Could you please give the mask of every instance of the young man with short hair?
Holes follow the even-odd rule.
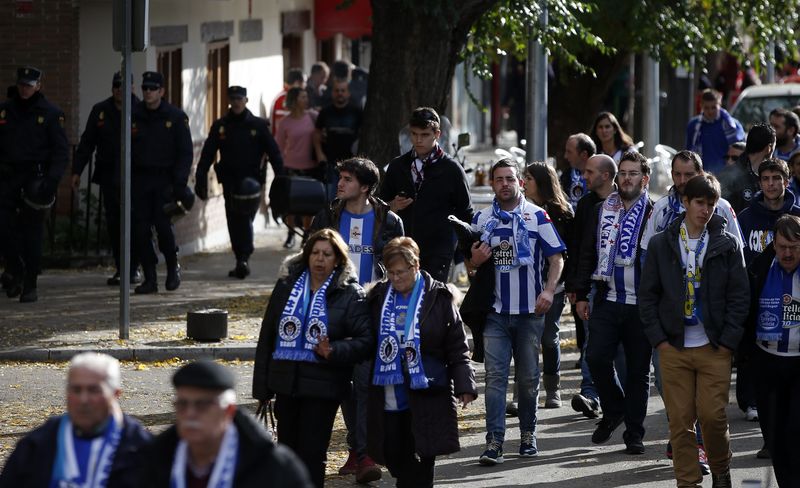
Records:
[[[745,133],[741,123],[721,107],[722,93],[712,89],[705,89],[701,96],[701,113],[690,120],[687,126],[686,135],[686,148],[702,156],[708,171],[716,173],[725,167],[724,156],[730,144],[745,139]]]
[[[450,266],[455,250],[452,230],[447,220],[448,215],[454,215],[465,223],[472,219],[472,207],[469,187],[464,170],[458,162],[444,152],[437,142],[441,134],[439,115],[431,107],[419,107],[413,111],[409,123],[413,148],[408,152],[396,158],[389,165],[380,188],[380,197],[402,218],[406,234],[418,243],[421,251],[421,268],[429,273],[436,280],[447,282]]]
[[[775,130],[768,124],[761,123],[753,126],[747,135],[745,151],[736,164],[727,166],[717,174],[721,187],[723,198],[730,202],[735,212],[739,213],[748,206],[759,189],[758,167],[760,163],[772,155],[776,140]]]
[[[730,487],[730,444],[728,423],[725,411],[729,396],[732,353],[739,344],[749,305],[749,288],[743,257],[736,237],[725,231],[723,219],[714,212],[720,193],[719,183],[712,175],[704,174],[693,177],[686,185],[682,199],[686,212],[672,223],[665,231],[654,236],[650,243],[639,287],[639,310],[645,333],[651,345],[659,350],[664,402],[669,421],[675,475],[678,487],[694,487],[702,484],[702,474],[697,461],[697,446],[694,429],[698,419],[703,432],[705,448],[715,487]]]
[[[337,198],[330,207],[317,214],[311,225],[310,234],[325,227],[337,230],[348,245],[349,255],[357,270],[360,284],[365,284],[384,277],[385,271],[381,261],[384,246],[392,239],[404,235],[403,223],[397,215],[389,209],[389,205],[373,195],[379,180],[379,170],[371,160],[364,158],[351,158],[338,163],[339,177],[337,188]],[[338,472],[342,475],[355,474],[359,484],[381,479],[381,470],[366,453],[367,434],[366,429],[367,413],[366,409],[370,374],[370,362],[366,361],[355,366],[353,374],[354,391],[350,398],[341,405],[348,432],[347,437],[349,455],[345,464]]]
[[[492,292],[493,302],[489,310],[483,332],[486,378],[486,449],[478,461],[484,465],[495,465],[503,462],[503,443],[505,439],[505,421],[506,397],[511,359],[514,358],[516,383],[519,390],[520,456],[531,457],[539,454],[535,434],[539,373],[538,359],[545,314],[550,308],[563,266],[562,254],[566,249],[552,222],[544,210],[526,200],[522,191],[522,178],[516,163],[509,159],[501,159],[492,166],[489,176],[495,195],[492,206],[477,212],[472,222],[473,230],[482,232],[481,240],[473,245],[470,258],[467,262],[468,269],[477,269],[486,263],[493,268],[488,274],[480,273],[493,283],[487,282]],[[545,258],[550,264],[545,283],[543,273]]]
[[[627,427],[623,435],[627,454],[644,454],[644,423],[649,395],[651,349],[643,332],[637,307],[638,286],[642,276],[640,240],[652,207],[647,190],[650,168],[645,157],[634,151],[628,151],[621,157],[618,175],[618,189],[596,206],[592,221],[585,229],[579,259],[576,287],[577,310],[584,320],[589,320],[589,338],[586,355],[591,375],[603,406],[603,416],[592,436],[592,443],[599,444],[607,442],[616,428],[624,421]],[[620,344],[623,345],[626,365],[625,386],[624,391],[615,373],[614,362]],[[590,316],[588,296],[593,285],[596,289],[593,309]]]

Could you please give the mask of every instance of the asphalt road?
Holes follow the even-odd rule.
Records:
[[[596,488],[630,486],[654,488],[674,486],[671,462],[664,457],[667,429],[662,402],[653,388],[646,425],[646,453],[641,456],[624,455],[620,428],[606,445],[596,447],[588,441],[596,423],[572,411],[567,402],[560,409],[540,409],[537,433],[540,455],[536,458],[520,458],[515,454],[519,437],[517,419],[509,417],[506,447],[506,463],[490,468],[479,466],[476,460],[484,448],[483,397],[462,412],[461,425],[462,450],[458,454],[437,459],[436,485],[464,487],[505,487],[532,486],[554,488]],[[0,363],[0,464],[4,461],[19,436],[51,415],[62,411],[65,365],[49,363]],[[171,407],[172,395],[170,378],[179,363],[128,363],[123,363],[123,396],[121,402],[125,411],[137,417],[154,432],[160,431],[172,421]],[[745,479],[765,480],[771,473],[768,462],[756,459],[755,452],[762,446],[757,423],[745,421],[735,405],[731,403],[728,410],[730,420],[733,457],[732,470],[735,487]],[[240,379],[237,388],[241,403],[247,408],[255,407],[249,394],[252,371],[252,362],[228,362]],[[337,420],[330,451],[329,472],[334,472],[346,454],[343,425]],[[570,369],[563,372],[564,397],[568,400],[578,387],[579,375],[578,370]],[[329,476],[328,487],[357,486],[351,478]],[[371,486],[394,486],[393,479],[384,471],[384,479]],[[562,364],[569,366],[575,362],[575,354],[567,354]],[[477,365],[481,390],[483,377],[481,365]],[[710,478],[706,477],[704,486],[710,486]]]

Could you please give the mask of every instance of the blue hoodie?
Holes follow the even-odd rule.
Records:
[[[745,261],[747,265],[767,247],[773,240],[775,224],[778,218],[786,214],[800,216],[800,206],[796,205],[795,194],[787,188],[784,197],[784,206],[778,210],[771,210],[764,205],[764,194],[759,191],[754,197],[750,205],[738,215],[739,222],[744,240],[744,245],[743,249]]]

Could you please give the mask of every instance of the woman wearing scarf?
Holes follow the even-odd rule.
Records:
[[[743,341],[755,342],[754,362],[756,369],[759,420],[766,447],[770,452],[778,487],[800,487],[800,445],[796,442],[800,432],[800,331],[800,218],[790,215],[784,215],[776,221],[774,240],[751,264],[749,270],[752,293],[751,311]]]
[[[289,259],[286,264],[286,274],[277,282],[266,311],[257,347],[253,381],[253,397],[266,403],[276,396],[275,411],[278,422],[278,440],[294,450],[307,467],[315,486],[324,486],[325,461],[336,412],[341,401],[350,394],[353,364],[367,358],[373,342],[363,289],[358,284],[356,271],[348,256],[347,246],[338,233],[330,229],[323,229],[310,236],[301,253]]]
[[[377,331],[378,340],[374,358],[368,408],[368,452],[376,462],[386,465],[399,487],[423,488],[433,486],[435,456],[459,452],[457,416],[457,399],[464,408],[478,397],[473,370],[469,363],[469,350],[463,325],[451,293],[444,283],[435,280],[426,272],[420,270],[418,245],[409,237],[398,237],[388,243],[383,250],[383,261],[387,269],[388,281],[378,283],[367,296],[374,327]]]

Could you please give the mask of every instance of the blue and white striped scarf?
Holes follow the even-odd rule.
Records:
[[[224,435],[207,484],[207,488],[232,488],[234,480],[238,454],[239,436],[236,426],[231,423],[227,428]],[[188,444],[182,440],[177,445],[171,471],[170,488],[186,488],[186,474],[188,458]]]
[[[718,118],[713,121],[707,121],[702,114],[696,116],[697,123],[693,134],[691,147],[690,149],[702,156],[702,127],[703,123],[713,123],[722,118],[722,126],[724,135],[729,145],[738,142],[736,120],[724,109],[720,108]]]
[[[492,202],[492,213],[487,219],[484,226],[484,231],[481,237],[481,241],[490,243],[494,231],[501,222],[505,224],[512,222],[513,243],[515,250],[512,268],[516,268],[526,265],[534,265],[534,258],[532,252],[528,235],[528,230],[522,215],[522,208],[525,201],[524,197],[520,197],[518,205],[510,212],[501,209],[496,198]],[[500,271],[508,271],[505,268]]]
[[[112,415],[109,419],[108,424],[103,435],[96,438],[91,442],[90,455],[86,473],[81,473],[75,452],[73,426],[67,414],[61,416],[59,423],[57,437],[56,456],[50,481],[49,488],[100,488],[106,486],[115,454],[122,436],[122,424]]]
[[[598,264],[592,276],[594,280],[611,281],[615,266],[629,267],[634,265],[639,245],[638,239],[646,214],[648,198],[647,190],[643,189],[641,195],[627,212],[618,191],[611,193],[602,204],[598,226],[597,250],[598,256]]]
[[[326,291],[335,273],[331,273],[321,287],[310,297],[310,272],[306,269],[295,282],[279,321],[277,329],[276,347],[273,353],[273,359],[313,362],[318,361],[313,349],[319,342],[320,337],[328,334],[327,321]],[[310,308],[306,317],[309,303],[311,299]]]
[[[784,308],[787,307],[794,307],[800,297],[800,268],[791,273],[786,273],[775,257],[768,272],[758,304],[759,304],[756,332],[757,341],[779,342],[787,340],[789,328],[800,327],[800,314]]]

